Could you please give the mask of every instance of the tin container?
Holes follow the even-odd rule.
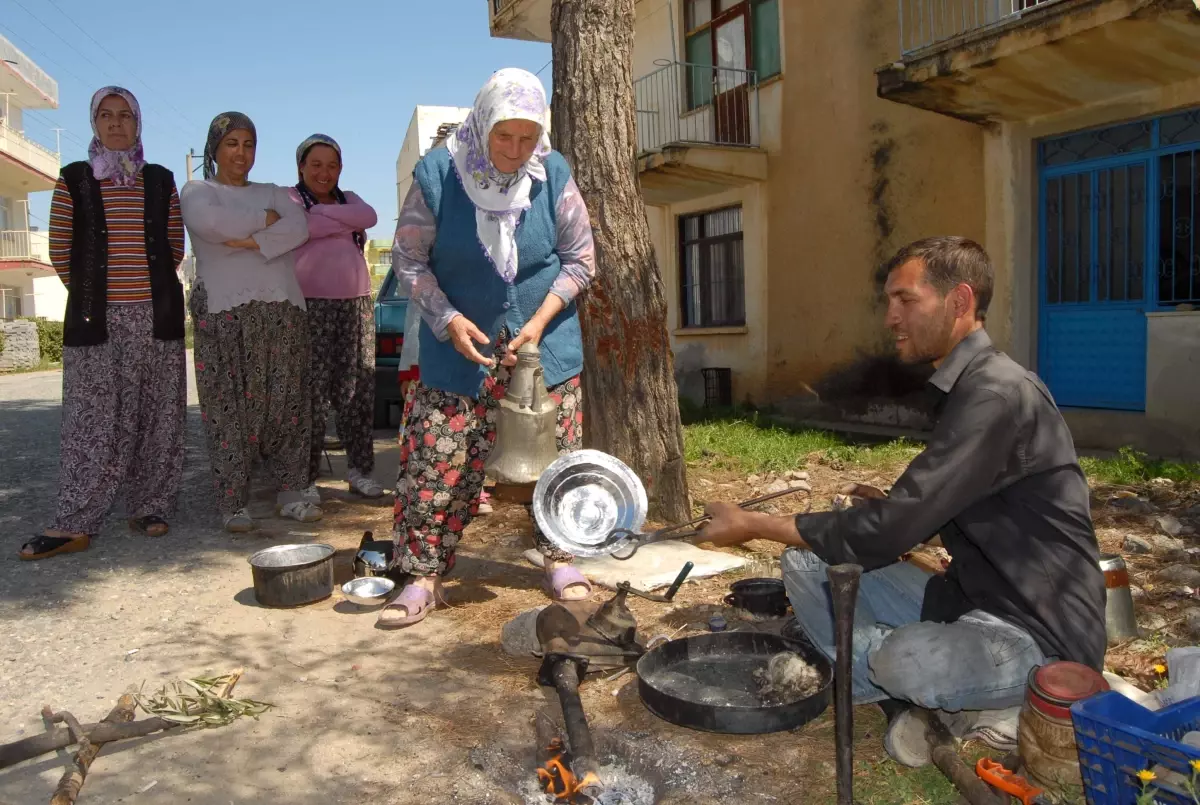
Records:
[[[1082,664],[1071,662],[1054,662],[1031,670],[1028,677],[1026,694],[1020,715],[1018,752],[1028,777],[1037,785],[1059,795],[1077,795],[1083,788],[1070,708],[1072,704],[1109,689],[1109,685],[1100,673]]]
[[[260,605],[268,607],[297,607],[330,598],[333,588],[333,557],[336,549],[327,544],[304,544],[281,545],[259,551],[250,557],[255,597]]]
[[[1103,554],[1100,558],[1100,567],[1104,574],[1106,590],[1106,607],[1105,612],[1107,641],[1109,645],[1136,638],[1139,634],[1131,591],[1128,572],[1122,556],[1111,554]]]

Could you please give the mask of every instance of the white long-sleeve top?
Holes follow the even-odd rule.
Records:
[[[206,288],[208,311],[215,313],[254,301],[274,302],[287,301],[305,310],[304,297],[297,280],[292,252],[308,239],[305,211],[290,200],[287,189],[268,183],[253,183],[240,187],[207,180],[187,182],[180,194],[181,212],[194,249],[196,282]],[[258,250],[226,246],[225,241],[253,238],[259,246]],[[266,227],[266,212],[269,208],[280,214],[280,220]]]

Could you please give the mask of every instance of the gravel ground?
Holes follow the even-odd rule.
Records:
[[[0,519],[5,537],[0,562],[0,744],[43,731],[39,713],[43,704],[72,711],[82,722],[99,720],[126,689],[144,683],[149,691],[169,681],[247,668],[237,694],[278,705],[257,722],[246,720],[224,728],[150,737],[111,746],[96,762],[79,803],[291,803],[303,805],[369,801],[378,803],[499,801],[463,782],[451,791],[444,778],[450,760],[425,726],[461,694],[452,644],[462,639],[460,629],[427,622],[404,632],[374,630],[375,615],[335,597],[300,610],[268,610],[255,604],[246,557],[265,546],[294,541],[326,541],[338,548],[338,582],[349,577],[349,562],[363,530],[390,531],[390,497],[375,503],[352,500],[332,478],[322,478],[327,517],[319,524],[301,525],[269,516],[273,495],[263,491],[252,510],[260,530],[238,541],[223,533],[208,494],[208,471],[194,389],[190,379],[185,480],[170,535],[154,541],[128,531],[119,503],[90,551],[36,562],[17,561],[20,543],[52,519],[57,474],[61,378],[60,372],[0,376]],[[0,773],[0,804],[47,802],[68,756],[47,755]],[[389,487],[397,457],[387,433],[380,432],[378,477]],[[334,453],[334,469],[341,478],[345,466]]]

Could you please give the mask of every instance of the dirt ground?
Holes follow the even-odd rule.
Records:
[[[537,661],[509,658],[499,647],[500,628],[515,614],[545,602],[538,572],[520,557],[529,542],[529,521],[520,507],[503,506],[472,525],[447,588],[450,606],[405,631],[375,629],[375,612],[362,610],[339,596],[296,610],[268,610],[255,604],[247,558],[262,547],[296,541],[325,541],[337,547],[337,582],[350,578],[352,557],[364,530],[390,534],[390,504],[354,500],[330,477],[322,479],[326,519],[306,527],[269,517],[269,499],[258,500],[259,531],[236,540],[221,532],[203,493],[207,475],[195,420],[189,425],[189,488],[172,534],[155,542],[132,536],[116,516],[90,552],[30,564],[14,560],[18,538],[46,517],[55,475],[44,436],[25,444],[16,431],[52,427],[57,408],[9,393],[4,409],[28,418],[0,425],[10,459],[23,467],[16,476],[0,479],[0,521],[9,535],[0,575],[0,744],[41,732],[40,707],[70,710],[83,721],[99,720],[127,688],[246,668],[238,695],[270,702],[276,707],[260,718],[217,729],[181,731],[110,745],[96,762],[79,803],[323,804],[336,803],[515,803],[514,780],[533,779],[531,716],[552,703],[534,681]],[[615,745],[669,782],[666,802],[826,803],[834,800],[832,711],[797,731],[764,736],[711,735],[677,728],[651,715],[640,702],[633,676],[587,681],[583,703],[602,745]],[[1190,642],[1187,613],[1197,593],[1182,583],[1157,581],[1157,574],[1169,565],[1193,565],[1194,535],[1175,543],[1155,539],[1158,518],[1173,513],[1185,530],[1200,525],[1200,494],[1161,483],[1145,490],[1095,490],[1095,517],[1104,549],[1120,551],[1128,536],[1142,537],[1154,552],[1126,557],[1139,590],[1139,616],[1149,636],[1111,651],[1108,665],[1149,688],[1162,681],[1155,669],[1168,646]],[[951,802],[946,786],[890,764],[879,745],[883,721],[875,707],[856,712],[858,798],[862,803]],[[739,574],[687,583],[671,605],[632,600],[643,636],[692,634],[715,610],[737,619],[719,603],[734,579],[770,572],[775,546],[750,544],[757,563]],[[69,756],[61,752],[0,772],[0,804],[46,802]],[[796,460],[811,475],[815,508],[824,508],[837,488],[850,481],[886,486],[898,471],[822,465],[815,456]],[[774,478],[752,480],[697,465],[689,475],[695,500],[744,500],[762,491]],[[395,477],[395,448],[381,437],[379,478]],[[780,513],[805,503],[769,503]],[[333,455],[335,476],[342,477],[341,457]]]

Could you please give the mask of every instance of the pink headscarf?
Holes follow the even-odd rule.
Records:
[[[107,86],[97,91],[92,98],[90,108],[90,119],[94,136],[88,148],[89,161],[97,179],[109,179],[122,188],[135,186],[139,174],[145,163],[141,138],[142,132],[142,118],[139,104],[133,94],[124,88],[113,86]],[[117,96],[123,98],[129,105],[136,123],[134,143],[129,149],[115,151],[107,148],[102,144],[97,124],[97,117],[101,103],[109,96]]]

